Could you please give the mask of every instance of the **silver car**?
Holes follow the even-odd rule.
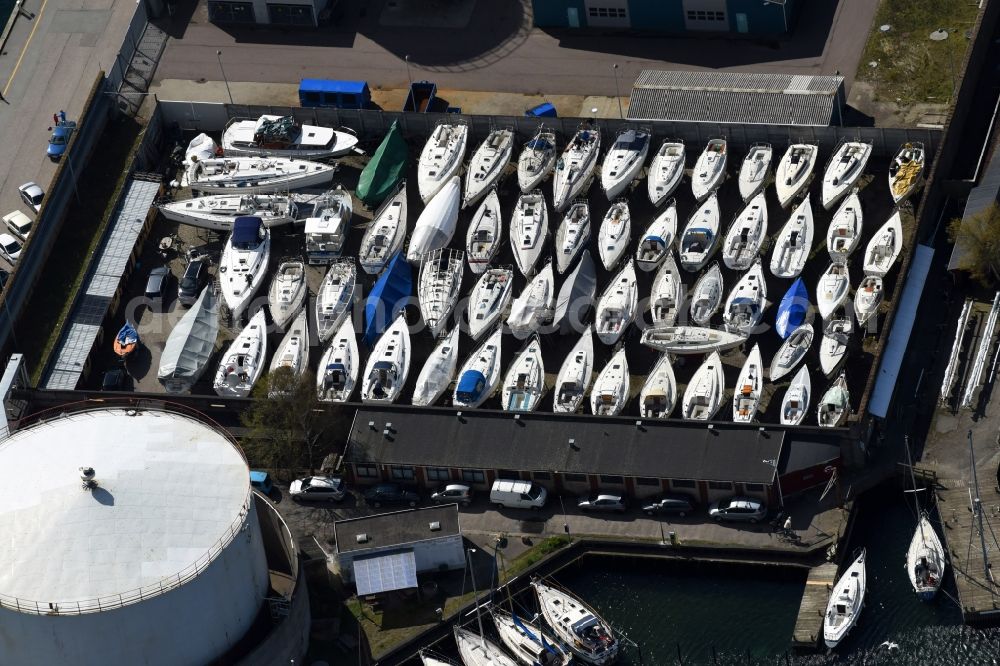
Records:
[[[614,512],[623,513],[627,507],[627,499],[622,495],[610,493],[596,493],[585,497],[579,498],[577,506],[581,511],[590,512]]]
[[[436,503],[457,503],[464,506],[470,504],[472,500],[473,492],[469,486],[461,484],[450,484],[431,495],[432,501]]]
[[[345,484],[342,479],[336,477],[316,476],[312,476],[292,481],[289,488],[289,493],[294,500],[330,500],[339,501],[344,499],[346,492]]]
[[[767,513],[767,506],[758,499],[737,496],[717,501],[712,503],[709,509],[709,516],[718,522],[727,521],[756,523],[764,519]]]
[[[18,189],[20,196],[24,203],[33,209],[37,213],[40,209],[44,196],[44,192],[40,186],[32,181],[21,185]]]

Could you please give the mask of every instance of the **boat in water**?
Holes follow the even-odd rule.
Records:
[[[355,150],[359,139],[352,131],[342,127],[337,130],[332,128],[299,124],[292,116],[263,115],[256,119],[235,119],[226,126],[222,136],[222,147],[226,155],[264,155],[310,159],[327,159],[345,155]]]
[[[740,333],[746,336],[758,332],[757,327],[761,323],[767,302],[767,287],[759,258],[750,269],[739,280],[727,299],[723,312],[723,319],[728,330]]]
[[[717,350],[713,351],[696,371],[687,385],[683,399],[683,418],[687,420],[695,420],[708,421],[714,417],[721,405],[724,391],[725,382],[721,359]]]
[[[432,337],[437,338],[446,326],[456,304],[462,280],[464,265],[464,257],[462,252],[450,249],[446,250],[436,250],[425,256],[421,266],[418,283],[418,298],[422,318]]]
[[[638,291],[634,262],[630,259],[617,275],[612,279],[598,301],[596,308],[596,333],[601,342],[607,345],[614,345],[621,337],[630,324],[635,320],[638,307]]]
[[[355,194],[364,205],[370,208],[380,206],[397,192],[405,176],[409,150],[398,125],[398,121],[394,120],[386,135],[360,174]]]
[[[558,292],[553,320],[553,326],[563,332],[570,330],[575,332],[583,329],[588,318],[588,314],[594,305],[596,292],[596,274],[595,265],[588,250],[584,250],[575,268],[564,280]]]
[[[576,258],[590,240],[590,211],[588,203],[584,198],[573,203],[565,215],[557,230],[555,238],[555,259],[557,271],[561,274],[568,270]]]
[[[631,216],[627,200],[621,199],[614,202],[609,208],[603,219],[598,234],[598,244],[599,254],[605,270],[610,271],[614,269],[625,254],[631,239]]]
[[[550,260],[528,284],[518,297],[513,300],[507,320],[507,324],[516,339],[525,339],[530,335],[551,324],[554,312],[556,296],[552,264]]]
[[[268,228],[290,224],[298,218],[298,206],[291,196],[283,194],[258,194],[231,193],[203,196],[164,203],[157,205],[160,211],[166,219],[186,225],[218,232],[230,233],[236,218],[248,216],[259,217]]]
[[[441,338],[425,362],[417,379],[411,403],[416,406],[432,406],[437,402],[454,380],[457,367],[459,335],[460,329],[456,326],[451,332]]]
[[[290,388],[306,370],[308,366],[310,344],[308,323],[306,309],[301,309],[291,324],[287,332],[277,347],[269,368],[269,398],[285,392],[285,387]],[[274,379],[280,372],[291,372],[290,378]]]
[[[502,327],[498,326],[493,331],[465,362],[460,370],[456,387],[453,394],[453,406],[463,408],[476,408],[492,396],[498,387],[501,368],[501,355]]]
[[[271,238],[270,233],[259,218],[251,217],[242,217],[235,221],[232,233],[227,240],[222,252],[218,268],[218,280],[224,301],[231,314],[234,324],[240,321],[250,301],[262,284],[267,273],[270,258]]]
[[[482,201],[469,224],[466,239],[466,254],[469,266],[473,273],[477,275],[482,274],[496,255],[501,245],[503,233],[503,224],[499,199],[495,189],[492,189]]]
[[[607,666],[617,659],[620,645],[610,625],[580,599],[567,592],[537,580],[531,582],[543,617],[548,625],[579,659],[595,666]]]
[[[637,267],[644,272],[649,272],[657,269],[669,254],[677,234],[677,219],[676,202],[672,199],[667,204],[663,210],[651,223],[644,233],[638,245],[635,255]]]
[[[691,293],[690,316],[692,321],[699,326],[707,326],[713,316],[717,311],[722,303],[723,297],[723,278],[718,263],[714,262],[704,274],[697,280]]]
[[[542,254],[548,233],[548,211],[545,199],[539,189],[519,197],[511,220],[510,242],[518,269],[525,277],[530,278]]]
[[[835,150],[826,168],[822,186],[822,204],[825,209],[829,210],[854,187],[863,174],[869,158],[872,152],[872,145],[868,142],[844,140]]]
[[[490,132],[474,153],[465,174],[465,187],[462,203],[462,208],[475,205],[484,195],[495,187],[510,162],[513,150],[514,140],[513,131],[509,128],[501,128]]]
[[[553,171],[558,155],[556,145],[556,135],[543,124],[538,127],[533,137],[524,146],[518,160],[517,176],[520,189],[523,194],[538,188],[541,184]]]
[[[808,193],[803,200],[793,212],[776,237],[770,263],[771,272],[778,278],[795,278],[800,275],[809,256],[812,246],[814,234],[813,213]]]
[[[878,276],[867,276],[862,281],[855,294],[854,301],[855,315],[859,326],[864,326],[872,317],[876,316],[884,297],[883,280]]]
[[[672,254],[668,254],[667,258],[660,267],[653,281],[650,298],[650,307],[654,326],[672,326],[676,323],[684,297],[684,285],[680,271]]]
[[[803,364],[792,380],[784,396],[781,404],[780,421],[782,425],[801,425],[808,411],[811,397],[811,379],[807,365]]]
[[[315,304],[317,335],[321,344],[326,342],[350,314],[353,306],[357,274],[353,259],[347,258],[331,264],[317,292]]]
[[[675,192],[683,177],[685,166],[686,154],[684,142],[666,139],[661,145],[651,162],[647,175],[648,198],[654,207],[658,206],[671,195]]]
[[[891,270],[901,253],[903,240],[900,212],[896,210],[885,224],[876,232],[867,245],[864,260],[864,271],[865,275],[884,277]]]
[[[716,351],[723,351],[741,345],[748,339],[744,336],[723,330],[704,327],[681,326],[663,326],[665,327],[650,328],[643,331],[641,343],[655,350],[676,355],[699,354],[704,354]]]
[[[454,639],[464,666],[518,666],[516,662],[499,646],[479,633],[473,632],[456,625],[453,630]]]
[[[830,595],[823,623],[823,636],[825,645],[829,648],[833,648],[840,644],[847,634],[856,624],[863,608],[866,589],[866,552],[863,550],[837,581],[834,585]]]
[[[644,418],[668,418],[674,409],[677,397],[677,386],[669,354],[661,354],[648,374],[639,396],[639,405],[640,415]]]
[[[361,242],[359,253],[359,264],[366,274],[377,275],[383,270],[388,262],[402,247],[407,232],[407,197],[406,180],[399,183],[394,194],[384,201],[367,227]]]
[[[733,401],[733,421],[739,423],[749,423],[753,421],[759,408],[763,386],[763,368],[759,345],[755,344],[748,356],[742,368],[735,387]]]
[[[116,335],[113,344],[113,351],[120,359],[125,359],[137,349],[140,343],[140,338],[138,333],[134,326],[127,320]]]
[[[478,280],[472,291],[468,301],[468,312],[469,334],[474,340],[478,340],[482,333],[490,329],[499,321],[509,307],[512,297],[514,271],[510,268],[499,267],[487,269]]]
[[[462,166],[466,151],[468,135],[468,126],[462,121],[441,121],[434,129],[423,147],[418,163],[418,190],[424,205],[429,204],[443,188],[457,178]],[[461,183],[458,179],[454,184],[460,192]]]
[[[763,191],[754,197],[738,215],[727,232],[722,245],[723,263],[731,270],[745,270],[750,267],[757,258],[767,234],[767,224],[768,220],[766,203]]]
[[[456,230],[459,212],[461,183],[458,176],[454,176],[441,187],[419,215],[408,244],[406,256],[409,261],[418,263],[424,255],[434,250],[446,248],[451,241]]]
[[[770,176],[773,154],[772,146],[767,143],[754,143],[750,148],[742,163],[739,175],[739,190],[744,203],[764,190]]]
[[[839,427],[845,422],[850,412],[850,396],[847,386],[845,373],[841,373],[837,380],[833,383],[823,396],[819,403],[817,413],[819,427]]]
[[[367,361],[364,372],[361,398],[365,404],[390,404],[396,401],[405,385],[411,363],[411,343],[405,313],[401,310],[393,322],[377,340]]]
[[[505,411],[518,412],[530,412],[535,410],[546,391],[544,364],[541,351],[539,338],[536,333],[517,355],[505,375],[502,386],[502,407]]]
[[[782,339],[787,339],[794,330],[804,323],[810,306],[808,294],[803,279],[798,277],[785,294],[779,305],[775,325],[775,330]]]
[[[560,213],[576,198],[584,195],[593,178],[600,149],[600,133],[598,129],[585,123],[580,126],[556,163],[553,178],[553,205],[556,211]]]
[[[692,192],[697,202],[701,203],[713,192],[719,187],[726,177],[727,151],[727,141],[723,138],[714,138],[709,140],[696,162],[691,178]]]
[[[555,387],[555,394],[553,404],[553,411],[557,413],[574,413],[578,411],[591,384],[594,361],[593,334],[592,327],[588,327],[574,346],[564,361],[557,376]]]
[[[627,190],[641,171],[648,153],[651,138],[649,129],[626,128],[619,132],[614,143],[606,155],[602,165],[601,184],[609,201],[613,200]]]
[[[316,377],[317,393],[319,401],[340,402],[348,402],[353,394],[357,381],[360,363],[360,357],[354,327],[353,317],[349,314],[335,334],[321,357]]]
[[[178,394],[190,391],[192,385],[199,380],[215,350],[215,345],[219,327],[218,304],[212,286],[207,286],[202,291],[199,297],[174,327],[167,338],[160,360],[157,377],[167,393]]]
[[[845,261],[856,248],[861,238],[863,224],[863,215],[859,197],[856,191],[846,197],[832,218],[827,234],[827,249],[832,261]]]
[[[590,397],[592,414],[600,416],[615,416],[619,415],[628,399],[630,380],[628,363],[624,347],[621,347],[611,358],[598,375],[594,383]]]
[[[265,311],[262,307],[249,321],[223,354],[212,386],[218,395],[225,398],[244,398],[249,395],[257,381],[263,373],[268,352],[267,339],[267,327]]]
[[[539,625],[534,624],[498,608],[493,608],[490,612],[501,641],[515,657],[522,666],[569,666],[572,660],[572,655],[568,648],[561,645]]]
[[[831,376],[846,358],[851,335],[853,331],[853,319],[843,312],[840,316],[834,316],[824,321],[824,329],[819,351],[820,366],[826,376]]]
[[[271,282],[268,294],[268,307],[272,320],[277,327],[284,329],[303,306],[308,292],[305,275],[305,264],[298,260],[281,262]]]
[[[817,161],[818,150],[817,145],[797,143],[789,146],[776,168],[775,177],[775,185],[779,203],[785,209],[797,196],[807,189]]]
[[[899,204],[907,199],[923,185],[926,156],[924,144],[920,142],[909,142],[903,144],[897,152],[890,164],[888,177],[890,192],[895,204]]]
[[[239,193],[244,194],[262,194],[325,186],[331,182],[337,166],[306,160],[282,157],[225,157],[194,162],[183,173],[181,185],[203,194]]]
[[[822,319],[826,320],[846,301],[850,287],[849,269],[846,263],[835,262],[831,264],[821,276],[817,285],[817,297],[818,309]]]
[[[784,341],[775,354],[770,367],[770,378],[772,382],[776,382],[786,375],[794,370],[803,359],[811,347],[815,336],[813,325],[807,321],[794,330]]]
[[[690,272],[696,272],[705,266],[718,248],[720,239],[720,211],[717,196],[713,193],[694,211],[686,225],[679,241],[679,255],[681,268]]]

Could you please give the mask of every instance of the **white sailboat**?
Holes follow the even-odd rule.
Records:
[[[425,362],[418,376],[411,403],[416,406],[432,406],[437,402],[454,380],[457,367],[460,328],[456,326],[451,332],[441,338]]]
[[[771,145],[767,143],[754,143],[750,148],[742,163],[739,175],[739,190],[743,200],[747,201],[763,191],[770,175],[773,153]]]
[[[822,319],[826,320],[846,301],[850,287],[849,269],[846,263],[835,262],[831,264],[821,276],[817,285],[817,299],[818,309]]]
[[[444,658],[432,653],[427,650],[421,649],[419,655],[423,666],[456,666],[454,663]]]
[[[259,218],[246,217],[237,219],[223,249],[218,269],[218,279],[223,299],[231,314],[233,322],[239,322],[254,295],[260,287],[267,273],[270,256],[271,238],[270,233]]]
[[[639,400],[640,415],[644,418],[668,418],[674,409],[677,397],[677,386],[669,354],[661,354],[648,375],[640,393]]]
[[[654,207],[658,206],[677,189],[682,179],[685,167],[686,154],[684,142],[672,141],[668,139],[663,142],[653,159],[647,174],[647,184],[649,200]]]
[[[513,278],[514,274],[512,268],[488,268],[478,280],[471,293],[468,303],[468,311],[469,333],[473,340],[478,340],[482,333],[491,328],[499,321],[509,306],[512,296]]]
[[[726,175],[727,151],[727,141],[722,138],[708,140],[705,148],[699,156],[692,173],[692,192],[697,202],[701,202],[721,184]]]
[[[550,260],[529,283],[518,297],[513,300],[507,320],[507,324],[515,338],[524,339],[535,332],[551,323],[553,318],[556,295],[554,281],[554,274]]]
[[[518,160],[517,174],[519,186],[523,194],[529,192],[539,187],[552,171],[557,160],[556,135],[543,124],[539,126],[533,137],[524,146]]]
[[[651,291],[650,304],[654,326],[671,326],[675,324],[683,301],[683,292],[684,286],[681,274],[672,254],[668,254],[666,261],[662,264],[654,279]]]
[[[903,239],[900,212],[896,210],[885,224],[876,232],[867,245],[864,261],[864,271],[865,275],[884,277],[891,269],[900,255],[902,249]]]
[[[793,378],[782,400],[780,416],[780,422],[784,425],[800,425],[808,412],[811,396],[811,380],[807,365],[803,365]]]
[[[453,630],[456,645],[460,656],[465,666],[517,666],[517,662],[510,658],[502,648],[481,635],[456,625]]]
[[[896,204],[903,202],[923,185],[926,156],[924,144],[919,142],[907,142],[900,147],[890,164],[888,177],[891,196]]]
[[[822,203],[824,208],[828,210],[834,205],[853,188],[863,174],[872,150],[872,146],[869,142],[855,141],[843,141],[834,152],[824,174],[822,189]]]
[[[539,625],[534,624],[497,608],[490,611],[498,634],[502,642],[523,666],[568,666],[572,660],[572,655],[567,648],[562,647]]]
[[[592,327],[588,327],[565,359],[557,376],[553,406],[553,411],[557,413],[575,413],[579,409],[584,397],[590,386],[594,364],[593,334]]]
[[[771,271],[777,278],[796,278],[802,272],[812,247],[814,232],[813,214],[809,194],[804,199],[794,211],[777,236],[775,241],[770,264]]]
[[[616,416],[620,414],[628,398],[630,382],[629,369],[624,347],[621,347],[611,358],[598,375],[594,383],[590,397],[592,414],[600,416]]]
[[[718,263],[714,262],[704,274],[697,280],[691,293],[690,315],[693,322],[699,326],[706,326],[722,303],[723,295],[723,278]]]
[[[598,234],[598,246],[600,257],[605,270],[612,271],[626,253],[631,236],[631,216],[627,200],[622,199],[614,202],[609,208],[601,224]]]
[[[205,194],[218,194],[238,192],[242,194],[261,194],[324,186],[331,182],[337,166],[298,159],[279,157],[232,157],[212,159],[194,162],[183,172],[180,185]]]
[[[421,264],[418,282],[418,300],[423,321],[434,339],[444,329],[455,306],[462,280],[464,265],[464,257],[462,252],[451,249],[446,251],[439,249],[425,255]]]
[[[635,255],[637,267],[644,272],[649,272],[657,269],[668,255],[677,235],[677,218],[676,201],[670,200],[661,213],[652,221],[640,240]]]
[[[267,327],[264,309],[262,307],[250,320],[223,355],[213,385],[215,391],[220,397],[246,398],[264,370],[267,355]]]
[[[763,317],[764,310],[766,306],[767,288],[761,264],[759,258],[750,269],[744,274],[730,293],[724,308],[723,317],[727,330],[738,332],[747,336],[755,332]]]
[[[469,266],[474,274],[479,275],[486,269],[499,250],[502,241],[503,225],[499,199],[496,190],[492,189],[482,201],[469,224],[466,241],[466,249]]]
[[[946,553],[926,511],[921,509],[917,493],[924,489],[917,489],[909,445],[909,437],[905,441],[908,469],[913,488],[903,492],[912,494],[918,517],[917,525],[907,551],[906,562],[906,569],[912,587],[922,601],[931,601],[939,590],[947,567]]]
[[[845,374],[843,372],[825,393],[819,403],[817,416],[819,427],[839,427],[844,423],[850,411],[850,396],[847,386]]]
[[[340,131],[325,127],[300,124],[290,116],[263,115],[256,119],[235,119],[228,124],[222,135],[222,148],[227,155],[266,155],[312,159],[327,159],[345,155],[355,150],[359,138],[350,129],[341,127]]]
[[[360,359],[352,315],[348,315],[337,331],[321,358],[316,376],[318,400],[333,402],[345,402],[350,400],[356,385],[359,369]]]
[[[596,666],[606,666],[614,662],[618,656],[620,644],[610,625],[580,599],[562,590],[533,579],[531,584],[534,589],[542,615],[548,625],[576,656],[589,664]]]
[[[300,261],[287,261],[280,264],[269,288],[268,304],[272,320],[279,328],[284,329],[295,315],[303,306],[308,291],[305,278],[305,264]]]
[[[272,375],[280,369],[288,368],[295,377],[300,376],[306,369],[308,365],[309,341],[309,334],[306,310],[302,308],[296,316],[275,352],[270,365],[269,371]],[[269,395],[276,394],[276,390],[272,385]]]
[[[845,198],[831,220],[827,235],[827,249],[832,260],[845,262],[858,245],[862,233],[863,215],[859,197],[855,191]]]
[[[557,230],[555,238],[555,259],[557,271],[561,274],[567,271],[581,251],[590,240],[590,212],[588,203],[584,198],[573,203],[565,215]]]
[[[362,385],[362,401],[367,404],[391,404],[397,400],[406,382],[411,362],[411,343],[404,311],[400,312],[392,323],[377,340],[367,360]]]
[[[406,180],[400,183],[395,193],[382,204],[367,227],[361,242],[359,254],[359,263],[366,274],[375,275],[380,274],[390,259],[401,249],[407,230],[407,197]]]
[[[609,201],[613,200],[627,190],[633,181],[641,171],[649,150],[650,140],[650,133],[648,129],[626,128],[619,132],[613,145],[606,155],[602,166],[601,183]]]
[[[556,212],[561,212],[574,200],[585,193],[592,180],[600,148],[600,134],[598,129],[584,123],[575,134],[556,163],[553,178],[553,204]]]
[[[777,167],[775,175],[775,185],[779,203],[783,209],[788,206],[792,201],[796,197],[807,188],[816,164],[818,150],[816,145],[797,143],[789,146]]]
[[[520,412],[530,412],[535,410],[546,392],[544,363],[542,357],[538,335],[536,333],[527,344],[518,354],[506,373],[502,387],[502,406],[505,411]]]
[[[489,191],[497,184],[506,168],[510,162],[513,150],[514,138],[513,132],[509,127],[492,130],[473,155],[465,174],[465,191],[463,196],[462,209],[474,205]]]
[[[840,316],[827,319],[824,323],[823,336],[821,342],[819,355],[821,368],[826,376],[831,376],[846,358],[850,339],[853,329],[853,320],[846,312]]]
[[[824,642],[828,648],[835,648],[856,624],[863,608],[866,589],[866,554],[864,549],[835,584],[829,599],[823,625]]]
[[[350,315],[353,304],[357,273],[353,259],[347,258],[332,263],[318,289],[315,304],[318,339],[321,344],[326,342],[340,326],[346,317]]]
[[[759,254],[763,242],[767,235],[768,214],[764,195],[761,191],[752,199],[738,215],[728,230],[722,245],[723,262],[730,270],[745,270],[752,264]]]
[[[693,212],[682,233],[679,242],[679,254],[681,267],[690,272],[695,272],[702,269],[718,248],[720,232],[720,211],[717,197],[714,193]]]
[[[293,223],[298,217],[298,207],[293,198],[286,194],[246,194],[241,192],[236,194],[217,194],[168,202],[157,206],[166,219],[191,226],[229,234],[237,217],[248,216],[259,217],[267,228]]]
[[[456,387],[453,394],[453,404],[457,407],[476,408],[492,396],[498,387],[501,367],[501,351],[502,327],[498,326],[464,363],[459,373]]]
[[[859,326],[864,326],[872,316],[876,315],[884,297],[883,284],[882,278],[877,276],[867,276],[862,281],[855,293],[854,302],[855,315]]]
[[[812,323],[807,321],[796,328],[782,344],[774,356],[770,369],[770,378],[772,382],[776,382],[796,368],[812,345],[815,333]]]
[[[638,306],[637,288],[634,262],[630,259],[617,275],[613,278],[597,302],[595,318],[596,322],[596,333],[601,342],[607,345],[614,345],[620,338],[629,325],[634,321]]]
[[[448,184],[458,176],[465,156],[468,137],[468,126],[462,121],[453,122],[441,121],[435,128],[423,147],[418,163],[418,190],[423,203],[427,204]],[[461,189],[460,181],[455,185]]]
[[[759,345],[755,344],[748,356],[742,368],[735,387],[733,401],[733,421],[740,423],[749,423],[753,421],[759,408],[763,383],[763,368]]]
[[[541,256],[548,233],[548,211],[546,202],[541,192],[536,190],[526,194],[522,194],[519,198],[514,211],[511,224],[510,239],[513,252],[519,271],[526,277],[531,277],[537,263]]]
[[[454,176],[440,188],[421,213],[417,220],[407,248],[406,259],[416,264],[424,254],[445,247],[451,242],[455,232],[458,218],[461,186],[459,176]]]
[[[724,391],[724,376],[721,359],[717,350],[713,351],[697,370],[685,389],[683,400],[683,418],[687,420],[698,420],[707,421],[713,418],[721,405]]]
[[[665,327],[650,328],[643,331],[641,343],[657,351],[678,355],[693,354],[703,354],[715,351],[723,351],[743,344],[747,338],[741,335],[722,330],[703,327],[681,326],[663,326]]]

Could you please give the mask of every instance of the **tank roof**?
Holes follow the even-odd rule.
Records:
[[[58,605],[61,612],[89,612],[134,602],[186,582],[206,567],[242,527],[251,501],[248,466],[239,449],[221,432],[190,417],[168,412],[103,409],[65,415],[19,431],[0,444],[0,467],[6,474],[0,489],[0,603],[8,607],[16,600]],[[86,490],[80,470],[93,467],[96,486]]]

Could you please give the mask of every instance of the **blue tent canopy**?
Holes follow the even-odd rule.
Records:
[[[260,230],[263,225],[261,218],[254,216],[242,216],[237,218],[234,222],[232,236],[232,243],[234,247],[243,248],[251,247],[257,244],[260,238]]]
[[[392,258],[374,286],[367,299],[365,309],[365,325],[364,340],[368,347],[373,346],[377,339],[392,322],[400,309],[405,307],[412,293],[412,270],[400,251]]]
[[[776,331],[781,338],[785,339],[799,326],[804,323],[808,309],[810,305],[808,294],[802,278],[798,278],[791,286],[783,297],[779,305],[775,325]]]
[[[462,402],[474,402],[479,396],[486,384],[486,379],[482,372],[475,370],[468,370],[460,378],[456,391],[456,395]]]

